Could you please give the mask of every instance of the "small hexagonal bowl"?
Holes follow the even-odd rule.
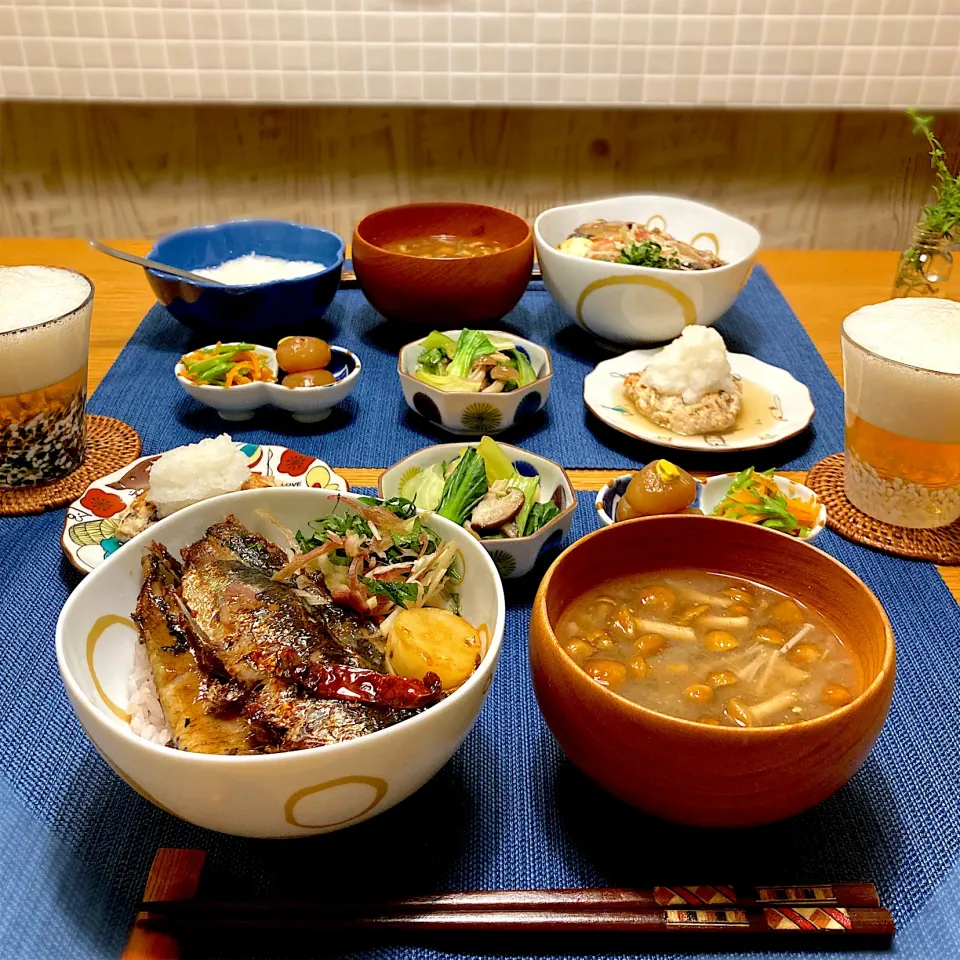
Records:
[[[490,555],[503,579],[511,579],[523,576],[532,570],[541,552],[556,544],[558,548],[569,531],[577,503],[576,494],[566,473],[558,463],[511,445],[499,443],[500,448],[522,476],[540,475],[540,502],[547,502],[554,497],[561,512],[531,536],[479,541]],[[385,500],[398,496],[401,483],[412,471],[420,470],[435,463],[452,460],[461,454],[466,444],[460,442],[426,447],[397,462],[382,473],[378,486],[379,496]],[[478,446],[471,441],[470,446]]]
[[[326,419],[333,408],[349,396],[357,384],[361,366],[360,358],[345,348],[330,344],[331,358],[328,368],[335,378],[335,383],[319,386],[289,388],[279,383],[259,382],[242,384],[228,387],[196,384],[185,377],[183,364],[178,362],[175,368],[176,377],[184,391],[198,401],[216,410],[221,418],[228,421],[243,421],[251,419],[259,408],[273,406],[290,413],[294,420],[303,423],[314,423]],[[275,376],[278,372],[276,351],[268,347],[257,345],[255,351],[264,358]],[[217,345],[211,345],[203,349],[212,349]]]
[[[493,435],[504,431],[532,416],[546,405],[552,378],[552,365],[549,351],[535,343],[507,332],[484,330],[488,334],[513,341],[526,354],[538,376],[534,382],[511,392],[490,394],[442,391],[417,379],[415,373],[424,336],[401,347],[398,359],[398,371],[406,402],[411,409],[449,433],[467,436]],[[456,341],[462,330],[441,331]]]

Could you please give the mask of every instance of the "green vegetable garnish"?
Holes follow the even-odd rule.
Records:
[[[535,503],[531,509],[527,520],[526,527],[522,535],[528,537],[544,526],[560,513],[559,509],[552,500],[545,503]]]
[[[484,332],[464,329],[457,342],[456,351],[448,369],[449,375],[466,378],[470,372],[475,361],[479,358],[495,352],[494,345]]]
[[[442,464],[431,464],[401,484],[399,491],[400,495],[414,502],[419,509],[434,510],[438,505],[442,496],[445,479]]]
[[[226,361],[220,361],[215,365],[199,373],[191,371],[195,378],[204,382],[210,382],[223,377],[234,365],[230,359]]]
[[[922,216],[918,225],[919,229],[950,238],[960,222],[960,169],[957,174],[952,174],[947,164],[947,154],[932,130],[933,116],[921,116],[915,108],[906,111],[914,122],[914,133],[919,133],[926,137],[930,148],[931,166],[936,175],[938,182],[934,190],[934,203],[922,207]]]
[[[442,375],[445,371],[447,365],[448,359],[443,350],[439,348],[423,351],[418,358],[418,365],[428,372]]]
[[[454,471],[445,483],[442,497],[436,513],[462,526],[470,516],[475,506],[487,491],[488,487],[484,462],[474,447],[467,447],[460,458]]]
[[[369,577],[359,577],[359,582],[366,586],[370,594],[385,596],[398,606],[405,609],[410,603],[415,603],[419,596],[419,590],[417,584],[397,581],[392,582],[379,580]]]
[[[518,531],[518,536],[524,536],[526,524],[539,491],[539,476],[526,477],[515,473],[513,477],[506,482],[508,487],[519,489],[524,494],[525,503],[515,520]]]
[[[402,550],[406,549],[418,552],[420,548],[420,538],[422,527],[419,517],[414,518],[409,530],[404,532],[399,532],[395,531],[391,533],[391,537],[395,546]]]
[[[515,349],[510,352],[516,361],[516,365],[519,375],[518,385],[522,387],[534,382],[537,378],[537,375],[525,353],[519,349]]]
[[[452,338],[438,331],[434,330],[427,336],[421,344],[422,350],[427,351],[439,350],[449,359],[453,358],[455,353],[457,344]]]
[[[416,379],[440,390],[451,392],[480,392],[483,385],[479,380],[468,380],[461,376],[445,375],[437,375],[423,369],[418,369],[415,374]]]
[[[498,480],[507,480],[518,475],[512,464],[498,444],[491,437],[483,436],[476,449],[484,461],[487,481],[490,485]]]
[[[357,501],[365,505],[382,507],[401,519],[407,520],[416,517],[416,507],[410,500],[401,496],[397,496],[386,500],[380,500],[374,497],[360,496]]]
[[[487,334],[488,338],[496,351],[507,353],[515,349],[516,346],[513,340],[498,337],[494,334]]]
[[[758,516],[758,525],[800,536],[808,532],[809,528],[803,525],[794,513],[791,503],[772,481],[773,469],[757,473],[752,467],[741,471],[734,479],[723,498],[711,515],[735,519],[742,519],[749,516]],[[745,489],[753,496],[756,502],[751,503],[733,499],[733,494]],[[758,482],[758,478],[763,478],[764,482]]]
[[[646,240],[640,243],[634,242],[623,247],[617,262],[631,265],[665,269],[680,269],[681,265],[679,260],[675,255],[668,258],[663,256],[661,245],[651,240]]]

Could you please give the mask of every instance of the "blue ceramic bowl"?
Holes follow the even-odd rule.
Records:
[[[177,320],[192,329],[214,333],[218,339],[250,339],[257,335],[274,344],[284,335],[315,332],[315,322],[323,315],[338,289],[346,249],[342,237],[325,229],[277,220],[242,220],[187,229],[159,238],[147,257],[187,270],[204,269],[252,253],[295,261],[313,261],[325,264],[324,270],[304,277],[249,286],[226,286],[181,280],[159,271],[145,270],[148,281],[157,298]]]

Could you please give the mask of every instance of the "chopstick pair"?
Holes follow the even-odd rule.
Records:
[[[890,913],[880,906],[877,891],[871,884],[838,884],[813,887],[753,887],[740,894],[730,887],[657,887],[645,890],[613,889],[506,891],[481,891],[375,901],[272,902],[146,901],[139,906],[149,927],[173,934],[270,931],[387,934],[517,933],[708,934],[768,935],[777,943],[787,934],[834,939],[889,938],[896,930]]]

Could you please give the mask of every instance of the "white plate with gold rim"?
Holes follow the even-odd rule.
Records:
[[[758,449],[774,445],[802,432],[812,420],[815,410],[808,388],[786,371],[744,354],[728,353],[733,377],[742,391],[743,406],[735,428],[724,433],[689,436],[680,435],[654,423],[644,416],[625,395],[623,384],[629,374],[641,371],[662,348],[632,351],[598,364],[584,380],[584,402],[594,415],[613,429],[646,442],[681,450],[726,452]]]

